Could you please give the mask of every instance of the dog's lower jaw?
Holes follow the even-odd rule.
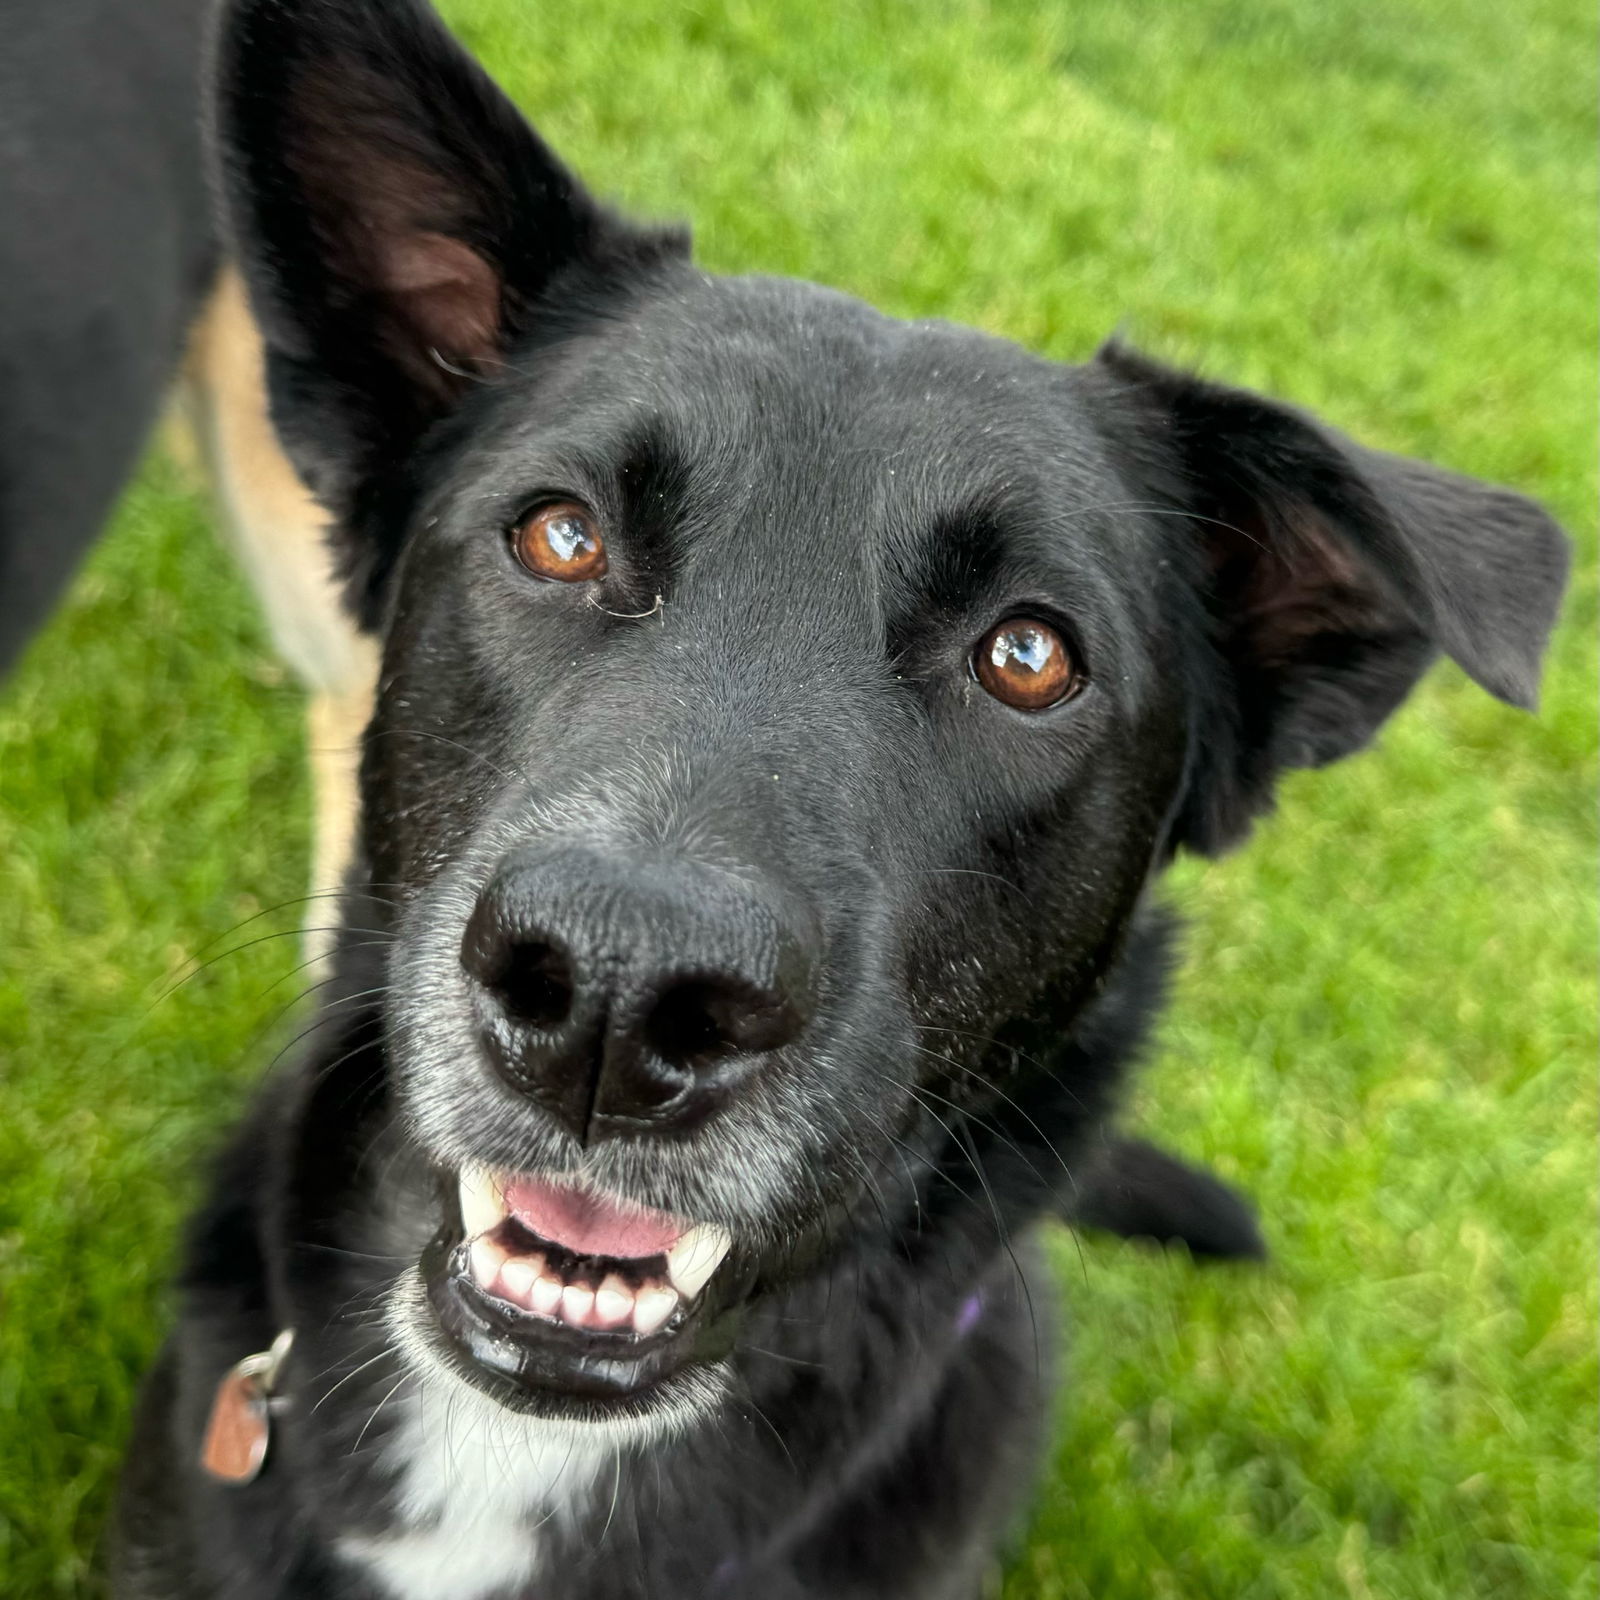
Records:
[[[629,1404],[556,1415],[531,1407],[509,1405],[471,1380],[445,1353],[421,1268],[406,1272],[389,1295],[384,1315],[391,1341],[413,1379],[446,1397],[457,1396],[462,1404],[522,1418],[525,1425],[553,1438],[566,1440],[576,1449],[615,1452],[652,1447],[714,1417],[728,1390],[727,1367],[708,1363],[682,1370]]]

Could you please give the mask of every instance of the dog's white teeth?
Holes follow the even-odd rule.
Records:
[[[573,1327],[583,1327],[589,1322],[595,1301],[594,1291],[578,1285],[567,1285],[562,1292],[560,1310],[561,1319]]]
[[[633,1298],[633,1324],[636,1334],[642,1337],[656,1332],[671,1316],[679,1303],[679,1294],[675,1289],[663,1287],[653,1287],[641,1290]]]
[[[491,1290],[508,1257],[507,1251],[484,1236],[473,1238],[469,1251],[469,1260],[473,1279],[481,1289]]]
[[[498,1226],[506,1215],[505,1203],[498,1183],[489,1169],[473,1166],[462,1167],[459,1178],[459,1201],[465,1236],[470,1240]]]
[[[616,1274],[609,1274],[594,1293],[593,1320],[599,1327],[611,1329],[625,1327],[632,1321],[635,1299],[632,1289]]]
[[[468,1256],[472,1279],[485,1291],[521,1310],[577,1328],[631,1333],[640,1338],[655,1334],[669,1321],[681,1303],[680,1291],[656,1278],[635,1289],[619,1272],[608,1273],[598,1287],[563,1282],[542,1252],[513,1257],[492,1240],[479,1237],[469,1245]],[[703,1283],[727,1247],[702,1246],[692,1259]]]
[[[466,1166],[459,1171],[459,1207],[464,1230],[467,1270],[472,1281],[486,1293],[528,1313],[575,1328],[650,1337],[663,1329],[683,1305],[695,1300],[731,1250],[731,1234],[714,1224],[697,1224],[682,1235],[666,1254],[667,1278],[639,1276],[645,1261],[630,1262],[606,1273],[601,1282],[569,1282],[544,1250],[512,1255],[501,1225],[509,1214],[501,1181],[488,1167]]]
[[[544,1263],[542,1257],[513,1257],[506,1260],[500,1271],[500,1282],[504,1289],[506,1298],[525,1308],[531,1305],[533,1286]]]
[[[713,1224],[703,1224],[692,1228],[678,1239],[667,1254],[669,1277],[672,1285],[686,1301],[693,1300],[704,1287],[730,1250],[732,1242],[731,1235],[725,1230]]]

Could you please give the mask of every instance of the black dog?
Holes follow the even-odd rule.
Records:
[[[1364,744],[1441,648],[1501,699],[1529,705],[1565,567],[1558,530],[1521,497],[1361,448],[1289,408],[1175,373],[1116,346],[1071,369],[957,327],[897,323],[824,288],[700,272],[679,232],[630,225],[589,199],[421,5],[393,0],[247,0],[223,32],[218,127],[236,247],[268,342],[276,419],[294,460],[336,515],[352,605],[386,643],[378,709],[364,752],[362,847],[333,997],[307,1060],[272,1086],[228,1150],[191,1243],[180,1327],[148,1387],[121,1508],[122,1596],[971,1597],[1025,1498],[1039,1443],[1053,1336],[1028,1231],[1104,1159],[1106,1115],[1162,988],[1165,937],[1148,892],[1177,849],[1216,852],[1243,837],[1282,768],[1328,762]]]

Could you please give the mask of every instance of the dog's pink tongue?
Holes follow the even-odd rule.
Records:
[[[685,1231],[685,1225],[663,1213],[623,1205],[588,1192],[530,1179],[512,1179],[503,1192],[509,1213],[531,1232],[576,1254],[626,1259],[646,1258],[666,1253]]]

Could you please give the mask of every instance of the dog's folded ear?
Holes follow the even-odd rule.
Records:
[[[1554,521],[1530,499],[1441,469],[1358,446],[1293,408],[1173,370],[1113,342],[1098,354],[1095,371],[1108,382],[1104,415],[1154,504],[1188,513],[1211,656],[1201,693],[1212,701],[1196,727],[1189,793],[1172,842],[1213,853],[1236,841],[1271,800],[1272,781],[1281,768],[1322,765],[1361,748],[1402,700],[1437,653],[1443,650],[1487,691],[1520,708],[1535,705],[1541,656],[1559,605],[1567,567],[1567,541]]]
[[[359,522],[360,500],[373,479],[398,469],[426,430],[459,403],[466,388],[493,376],[508,346],[533,326],[541,303],[559,281],[565,299],[594,298],[630,272],[687,246],[681,231],[632,227],[592,199],[422,0],[230,0],[219,18],[211,124],[232,239],[266,343],[274,420],[296,466],[339,520]],[[384,532],[351,530],[352,598],[369,615],[388,552],[370,547]]]

